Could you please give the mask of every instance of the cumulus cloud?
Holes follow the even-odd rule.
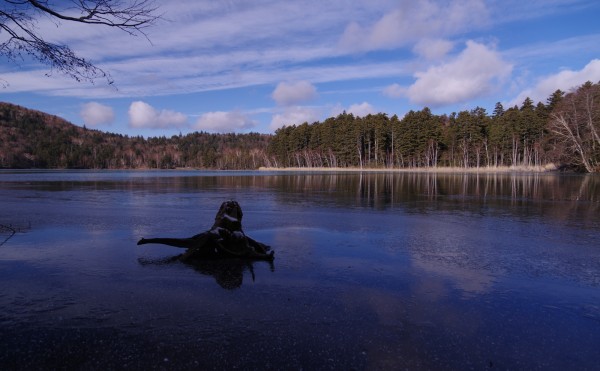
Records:
[[[298,81],[296,82],[280,82],[272,93],[272,97],[278,105],[287,106],[296,104],[310,100],[316,97],[316,89],[309,81]]]
[[[319,113],[316,109],[309,107],[293,106],[295,107],[286,107],[283,112],[273,115],[270,127],[273,131],[283,126],[299,125],[305,122],[311,123],[319,120]]]
[[[413,48],[413,52],[423,58],[430,60],[438,60],[442,58],[452,49],[454,45],[451,41],[440,39],[423,39],[418,42]]]
[[[234,132],[252,128],[256,126],[257,122],[251,119],[243,113],[235,111],[230,112],[218,111],[213,112],[208,112],[201,115],[196,122],[195,127],[196,129],[222,133],[229,132]]]
[[[109,125],[114,122],[115,116],[113,109],[111,107],[95,102],[90,102],[83,105],[80,114],[85,124],[93,127],[101,125]]]
[[[452,35],[485,24],[488,17],[488,11],[484,2],[480,0],[451,1],[442,3],[430,0],[421,1],[404,1],[393,11],[387,13],[370,26],[362,26],[355,22],[350,23],[346,28],[339,45],[345,50],[363,51],[394,48],[425,38],[436,38],[442,36]]]
[[[555,74],[540,79],[534,87],[523,91],[515,98],[507,104],[509,106],[520,105],[527,97],[531,98],[534,102],[545,102],[552,93],[558,89],[566,92],[581,85],[587,81],[596,82],[600,81],[600,59],[593,59],[579,71],[575,71],[566,69]]]
[[[388,97],[393,98],[397,98],[404,97],[406,94],[407,89],[396,83],[393,84],[388,86],[383,90],[383,94]]]
[[[136,128],[157,128],[182,127],[187,124],[187,116],[181,113],[164,109],[159,111],[150,105],[142,101],[135,101],[130,105],[128,113],[129,115],[129,126]]]
[[[346,113],[350,113],[354,115],[359,117],[363,117],[368,115],[377,113],[373,106],[367,102],[363,102],[359,104],[353,104],[346,108],[345,108],[340,104],[334,106],[330,113],[331,116],[334,117],[340,114],[345,111]]]
[[[465,49],[455,58],[447,63],[431,67],[427,71],[415,73],[416,82],[407,89],[407,95],[412,103],[430,106],[439,106],[462,102],[478,96],[488,94],[493,90],[493,86],[498,84],[512,72],[512,65],[502,59],[496,51],[482,44],[472,41],[467,41]]]
[[[370,114],[375,114],[376,112],[373,106],[367,102],[363,102],[359,104],[354,104],[350,106],[347,110],[348,113],[351,113],[355,115],[355,116],[362,117],[366,116]]]

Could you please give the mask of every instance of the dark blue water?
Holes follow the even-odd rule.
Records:
[[[256,369],[598,369],[600,354],[600,178],[570,175],[360,174],[285,174],[250,172],[3,172],[0,176],[0,369],[68,368],[73,369],[214,369],[233,368]],[[172,259],[183,250],[163,245],[135,245],[140,237],[186,237],[209,229],[220,203],[235,198],[244,210],[243,226],[247,235],[272,246],[275,256],[274,264],[231,260],[188,265]]]

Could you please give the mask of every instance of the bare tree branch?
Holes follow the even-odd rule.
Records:
[[[67,45],[57,44],[47,41],[41,36],[42,32],[36,27],[40,16],[45,15],[57,20],[117,28],[133,36],[141,35],[149,40],[144,30],[161,18],[152,0],[70,0],[72,7],[64,8],[65,2],[53,2],[49,0],[5,0],[0,2],[0,54],[15,64],[25,61],[26,57],[32,58],[50,67],[49,76],[54,70],[64,74],[77,81],[88,81],[93,83],[97,78],[106,79],[109,84],[113,83],[111,75],[84,58],[80,57]]]
[[[549,128],[563,144],[568,153],[571,163],[577,165],[582,165],[587,172],[600,172],[600,139],[599,135],[600,129],[600,83],[596,84],[588,82],[564,97],[550,116],[550,124]]]
[[[144,34],[142,29],[149,26],[161,16],[155,15],[158,7],[154,7],[152,2],[148,0],[135,0],[129,4],[116,0],[103,0],[91,1],[81,0],[73,1],[82,15],[78,17],[69,16],[58,12],[46,5],[48,1],[27,0],[31,5],[59,19],[89,24],[103,25],[118,28],[133,35],[137,32]]]

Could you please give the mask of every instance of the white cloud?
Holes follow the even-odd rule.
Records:
[[[67,22],[57,27],[49,20],[41,19],[40,28],[51,41],[68,45],[81,56],[93,61],[112,76],[119,90],[118,95],[122,97],[152,96],[194,92],[275,83],[286,80],[303,80],[311,77],[308,72],[299,77],[292,76],[298,68],[307,69],[302,63],[340,56],[334,45],[348,20],[385,12],[390,7],[385,4],[356,4],[351,7],[346,6],[345,0],[288,2],[280,2],[269,0],[249,3],[183,0],[175,2],[161,2],[159,9],[165,20],[177,20],[177,27],[172,27],[172,22],[164,21],[145,29],[151,41],[133,39],[126,32],[99,27],[89,27]],[[98,97],[116,96],[113,92],[98,91],[102,82],[95,86],[48,93],[55,95]],[[158,83],[147,77],[159,76],[164,80]],[[260,80],[250,79],[259,76]],[[348,67],[345,63],[339,67]]]
[[[329,115],[331,117],[335,117],[344,112],[345,111],[346,111],[345,107],[344,107],[339,103],[337,104],[335,104],[331,109]]]
[[[582,55],[582,50],[586,54],[593,56],[600,54],[600,33],[582,35],[556,40],[547,40],[532,44],[526,44],[502,51],[508,59],[517,61],[521,64],[528,65],[536,65],[540,59],[545,62],[555,60],[559,61],[563,60],[572,60],[574,56]]]
[[[229,132],[234,132],[252,128],[256,126],[257,122],[251,119],[242,113],[236,111],[230,112],[217,111],[213,112],[208,112],[201,115],[196,122],[195,127],[196,129],[222,133]]]
[[[467,41],[466,48],[454,59],[444,64],[431,67],[425,71],[416,73],[416,82],[408,88],[407,94],[411,102],[429,106],[440,106],[448,104],[463,102],[473,98],[491,93],[494,86],[498,86],[512,72],[512,65],[502,59],[496,51],[473,41]]]
[[[165,19],[177,20],[177,28],[168,22],[161,22],[146,30],[152,43],[133,39],[123,31],[65,23],[57,27],[48,20],[41,20],[40,27],[51,41],[67,44],[81,56],[93,61],[111,75],[118,90],[108,89],[100,79],[95,85],[63,83],[69,79],[61,79],[62,84],[45,84],[42,78],[28,78],[29,84],[17,76],[2,73],[2,77],[11,84],[5,91],[9,93],[31,91],[52,95],[84,97],[91,100],[103,98],[159,96],[272,84],[284,81],[309,81],[313,83],[384,76],[396,76],[405,69],[400,62],[378,61],[366,64],[355,60],[343,60],[345,52],[335,48],[340,34],[351,19],[374,19],[390,10],[390,3],[372,2],[347,6],[345,0],[288,2],[266,1],[249,4],[233,2],[213,2],[209,5],[206,1],[184,0],[160,3],[160,12],[165,14]],[[306,100],[286,103],[293,106]],[[47,70],[41,65],[41,76]],[[325,59],[328,63],[318,63]]]
[[[272,93],[272,97],[277,103],[279,105],[287,106],[296,104],[310,100],[315,98],[317,94],[316,89],[309,81],[298,81],[296,82],[280,82]]]
[[[404,1],[394,10],[387,13],[370,26],[364,27],[355,22],[350,23],[346,28],[339,45],[345,50],[362,51],[396,48],[424,38],[434,38],[452,35],[472,28],[476,28],[485,24],[488,17],[488,11],[484,2],[480,0],[451,1],[442,3],[430,0]]]
[[[366,116],[370,114],[375,114],[376,112],[373,106],[367,102],[363,102],[359,104],[354,104],[349,107],[346,111],[355,115],[355,116],[362,117]]]
[[[169,110],[164,110],[159,111],[143,101],[136,101],[131,104],[128,112],[129,116],[129,123],[130,127],[139,128],[156,128],[179,127],[184,127],[187,123],[187,116],[181,113]]]
[[[347,113],[351,113],[356,116],[363,117],[368,115],[377,113],[373,106],[367,102],[363,102],[359,104],[353,104],[346,108],[345,108],[340,104],[335,105],[331,110],[330,113],[331,116],[334,117],[340,114],[345,111]]]
[[[109,106],[103,105],[99,103],[95,102],[91,102],[84,104],[80,112],[80,116],[81,116],[85,124],[93,127],[101,125],[109,125],[114,122],[115,116],[113,109]]]
[[[452,49],[454,45],[451,41],[440,39],[424,39],[417,42],[413,48],[413,52],[425,59],[430,60],[438,60],[442,58]]]
[[[310,80],[313,84],[332,81],[405,75],[407,70],[395,59],[396,66],[383,60],[368,63],[367,59],[345,59],[347,51],[408,46],[423,39],[451,38],[459,33],[511,19],[537,17],[544,11],[562,12],[566,7],[539,1],[534,2],[512,1],[508,7],[505,2],[476,0],[445,1],[431,0],[416,1],[394,0],[353,2],[349,7],[347,0],[263,1],[251,2],[182,0],[175,2],[160,2],[159,12],[168,20],[177,20],[177,28],[170,22],[160,22],[147,30],[151,43],[142,38],[134,39],[122,31],[67,22],[57,27],[50,19],[42,18],[38,24],[45,37],[54,42],[69,45],[81,56],[93,61],[111,74],[120,91],[106,89],[102,80],[94,84],[72,84],[66,79],[48,79],[43,77],[44,67],[33,76],[28,65],[19,70],[2,71],[2,77],[11,85],[1,93],[32,92],[54,95],[84,97],[95,99],[102,97],[135,97],[167,95],[270,84],[286,81]],[[421,43],[414,50],[426,59],[443,55],[444,44],[428,45]],[[526,8],[526,12],[508,11],[501,17],[488,17],[498,9],[514,9],[516,5]],[[590,37],[589,45],[597,45],[597,38]],[[338,41],[345,45],[345,49],[336,48]],[[522,49],[535,50],[529,44]],[[345,36],[339,40],[345,28]]]
[[[521,105],[524,100],[528,97],[535,102],[546,102],[547,98],[555,91],[559,89],[566,92],[581,85],[587,81],[596,82],[600,81],[600,59],[594,59],[585,66],[581,70],[577,71],[566,69],[555,74],[540,79],[534,87],[523,91],[517,95],[517,97],[510,101],[507,106]]]
[[[385,88],[384,87],[383,93],[384,95],[392,98],[400,98],[405,96],[407,91],[407,89],[396,83],[390,85]]]
[[[231,59],[251,63],[252,57],[243,52],[233,53],[227,56],[185,57],[180,58],[166,57],[108,64],[107,68],[117,81],[118,91],[100,84],[92,85],[72,81],[65,77],[57,75],[50,78],[44,77],[44,71],[12,73],[2,74],[2,78],[9,82],[10,86],[1,92],[11,93],[37,91],[50,95],[84,97],[91,99],[123,97],[158,96],[229,89],[269,84],[275,84],[279,81],[292,79],[298,81],[309,79],[315,82],[327,82],[358,79],[396,77],[410,72],[405,63],[397,61],[376,61],[372,63],[349,63],[314,65],[298,65],[292,68],[274,60],[259,68],[241,69],[226,60]],[[202,74],[198,74],[198,70],[208,63],[216,65],[220,64],[231,69],[226,71],[211,69],[204,70]],[[160,70],[160,74],[150,75],[141,75],[140,70]],[[152,76],[160,76],[160,80],[147,78]]]
[[[294,106],[292,107],[287,107],[280,113],[273,115],[270,127],[273,131],[283,126],[299,125],[305,122],[311,123],[315,122],[319,120],[319,111],[311,107]]]

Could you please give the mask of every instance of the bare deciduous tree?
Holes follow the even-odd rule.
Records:
[[[0,55],[15,63],[19,63],[31,58],[49,66],[51,71],[58,71],[78,81],[86,80],[92,82],[98,78],[105,78],[112,85],[112,80],[109,74],[89,61],[77,55],[69,46],[50,42],[44,39],[43,32],[38,26],[38,21],[43,17],[49,17],[58,27],[62,21],[104,26],[117,28],[131,35],[142,35],[146,38],[145,29],[161,17],[157,13],[157,8],[152,0],[71,0],[67,1],[37,0],[0,0]]]
[[[550,116],[550,130],[562,140],[565,147],[571,156],[571,163],[578,165],[582,165],[587,172],[600,172],[600,83],[594,84],[587,82],[576,90],[566,95]]]

